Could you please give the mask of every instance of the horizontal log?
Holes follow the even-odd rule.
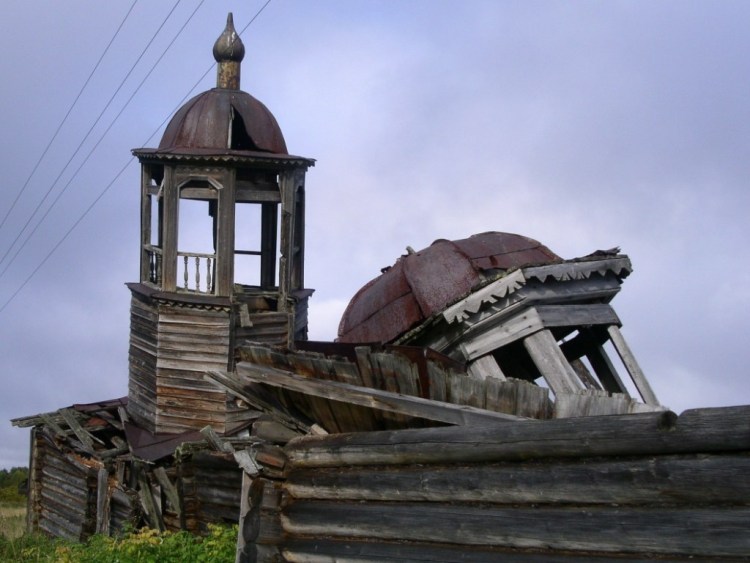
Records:
[[[685,456],[664,456],[630,460],[580,461],[511,463],[432,467],[428,466],[405,467],[401,466],[346,468],[295,469],[288,476],[284,489],[296,499],[383,501],[477,502],[511,504],[554,504],[558,503],[615,504],[646,504],[655,506],[663,503],[684,504],[750,504],[750,480],[737,477],[750,474],[750,458],[746,455]]]
[[[678,417],[669,411],[661,412],[517,422],[472,427],[471,433],[460,427],[445,427],[296,438],[285,447],[292,466],[384,465],[394,464],[499,461],[553,457],[578,457],[693,453],[750,450],[750,406],[689,410]]]
[[[77,542],[82,539],[82,527],[71,524],[66,518],[42,509],[39,519],[38,525],[41,530],[54,537],[71,540]]]
[[[284,561],[311,563],[328,563],[332,561],[363,562],[368,561],[444,563],[496,563],[500,561],[509,561],[525,563],[577,563],[589,561],[599,563],[622,563],[623,559],[616,556],[610,557],[602,555],[577,553],[573,554],[552,553],[548,550],[539,551],[511,549],[483,546],[461,546],[442,544],[435,542],[420,542],[354,541],[337,541],[330,539],[294,538],[283,543]],[[658,561],[679,561],[661,556]],[[266,561],[276,561],[279,559],[269,559]]]
[[[488,508],[475,505],[447,505],[431,503],[339,503],[323,501],[297,501],[283,511],[281,519],[286,534],[314,537],[338,537],[430,542],[438,538],[444,543],[471,546],[500,546],[517,548],[607,552],[621,554],[665,554],[691,556],[746,556],[750,551],[750,537],[747,533],[747,522],[750,517],[750,507],[731,507],[696,509],[656,508],[652,509],[631,509],[619,507],[584,507]]]

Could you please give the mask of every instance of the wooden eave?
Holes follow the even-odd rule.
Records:
[[[164,161],[182,163],[203,163],[231,165],[240,165],[256,167],[281,168],[307,168],[315,165],[315,159],[292,155],[279,154],[257,151],[244,151],[232,150],[218,151],[214,149],[186,148],[164,149],[140,148],[130,151],[142,162],[155,161],[159,162]]]
[[[129,282],[125,284],[132,292],[139,295],[160,303],[181,307],[205,309],[210,310],[229,310],[231,306],[231,301],[229,297],[222,297],[203,294],[184,292],[165,292],[159,289],[144,283]]]

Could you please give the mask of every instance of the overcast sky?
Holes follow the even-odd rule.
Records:
[[[306,286],[317,289],[311,303],[310,338],[333,340],[342,310],[357,289],[395,261],[408,245],[419,250],[438,238],[461,238],[488,230],[515,232],[537,239],[566,259],[619,245],[635,267],[613,304],[624,324],[623,331],[662,403],[679,412],[689,408],[750,403],[750,345],[748,341],[750,210],[750,2],[629,1],[621,2],[273,0],[242,36],[246,47],[241,86],[268,106],[280,122],[290,153],[318,159],[308,175]],[[126,395],[130,291],[122,284],[138,279],[139,173],[137,162],[128,163],[131,148],[158,145],[164,121],[213,63],[211,49],[231,10],[241,31],[266,1],[181,1],[109,106],[108,102],[175,2],[139,1],[25,189],[20,191],[133,1],[4,0],[0,29],[0,137],[4,180],[0,193],[0,219],[19,198],[0,232],[0,308],[50,256],[0,314],[0,420]],[[28,463],[28,432],[0,422],[0,468]],[[24,224],[49,191],[30,229],[55,198],[60,198],[22,250]],[[197,6],[197,12],[117,119],[112,121]],[[101,193],[101,199],[56,251],[49,253]],[[216,73],[211,70],[194,93],[214,87]]]

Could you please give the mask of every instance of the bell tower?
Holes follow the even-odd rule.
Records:
[[[305,209],[305,173],[315,160],[288,154],[284,138],[273,114],[259,101],[240,89],[240,66],[246,50],[234,28],[231,12],[225,29],[214,45],[213,54],[217,62],[217,86],[190,99],[172,118],[158,147],[132,150],[141,163],[140,281],[127,284],[132,294],[129,363],[129,415],[152,433],[175,433],[211,425],[219,432],[229,432],[238,415],[224,393],[202,378],[207,370],[232,370],[235,344],[247,340],[293,346],[293,341],[307,338],[307,301],[313,290],[304,289]]]

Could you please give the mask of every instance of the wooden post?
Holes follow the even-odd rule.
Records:
[[[468,373],[478,378],[485,379],[488,377],[493,377],[504,381],[506,377],[495,359],[490,353],[471,362],[468,366]]]
[[[177,223],[178,215],[179,199],[176,187],[174,183],[174,169],[170,166],[164,166],[164,184],[163,199],[164,213],[162,229],[163,237],[162,290],[169,292],[176,292],[177,282],[177,261],[178,227]]]
[[[566,393],[572,393],[583,388],[572,368],[566,360],[550,330],[544,329],[526,337],[523,341],[524,346],[529,353],[536,366],[552,390],[555,394]]]
[[[658,406],[660,404],[657,398],[620,331],[616,325],[610,325],[607,329],[614,347],[631,377],[643,400],[646,404]]]
[[[97,482],[97,493],[96,516],[96,533],[108,535],[110,524],[110,503],[111,497],[108,484],[108,471],[104,466],[98,469]]]
[[[593,342],[588,349],[586,355],[593,368],[604,388],[611,393],[621,393],[630,398],[630,393],[620,378],[615,368],[612,364],[606,352],[602,346]]]

